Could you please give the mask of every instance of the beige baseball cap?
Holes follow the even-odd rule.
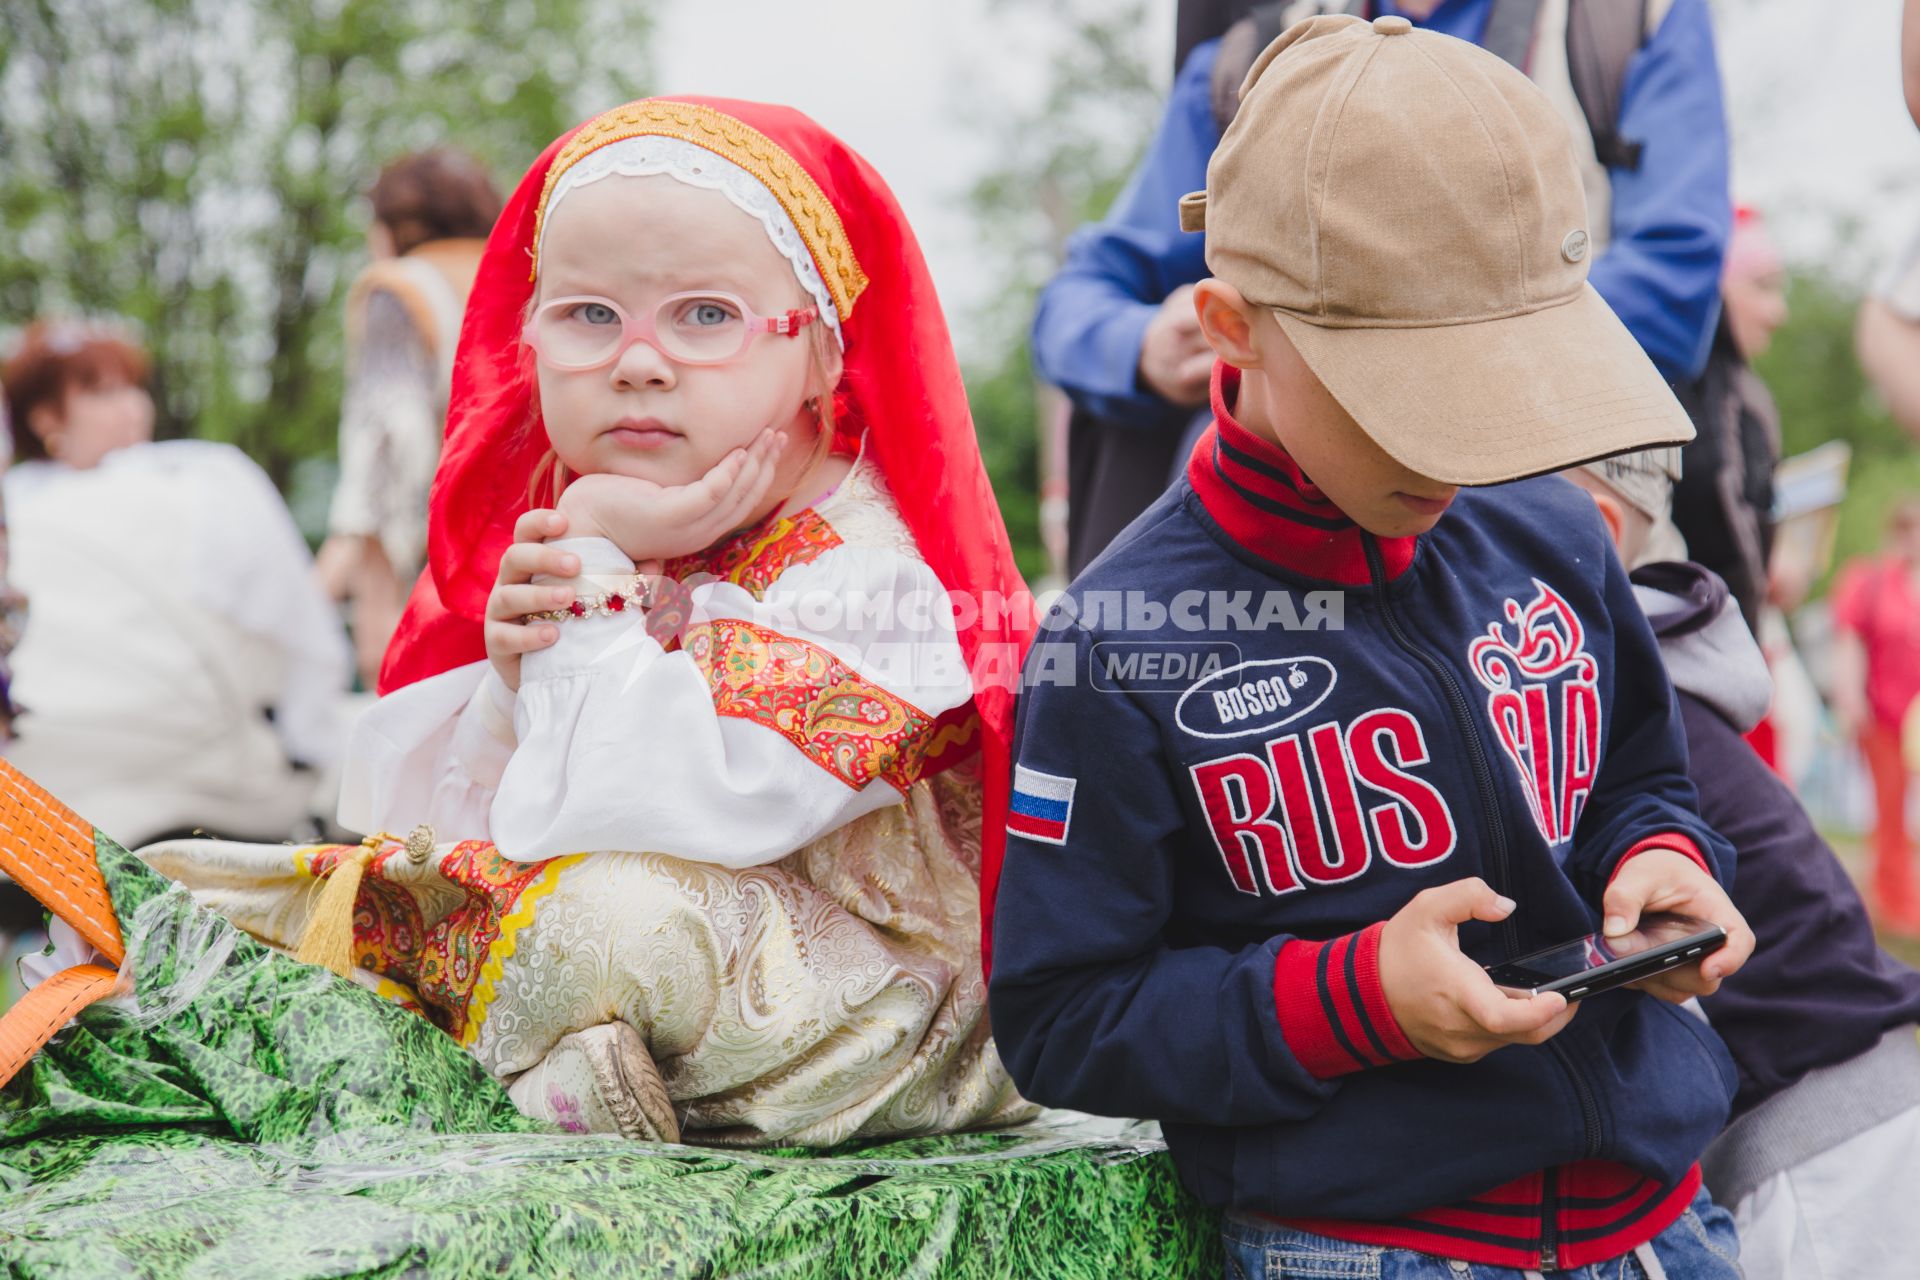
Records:
[[[1432,479],[1463,485],[1490,484],[1553,471],[1620,452],[1690,441],[1694,428],[1658,371],[1586,279],[1591,254],[1584,196],[1565,123],[1545,94],[1503,60],[1465,41],[1416,29],[1398,14],[1365,20],[1338,14],[1297,23],[1268,47],[1248,72],[1238,112],[1208,166],[1208,190],[1181,200],[1183,227],[1204,232],[1210,272],[1273,312],[1307,364],[1366,432],[1400,463]]]

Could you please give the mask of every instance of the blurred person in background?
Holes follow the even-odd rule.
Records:
[[[1915,234],[1874,282],[1861,306],[1856,325],[1856,351],[1863,370],[1887,406],[1892,419],[1911,437],[1920,441],[1920,234]]]
[[[1875,804],[1874,861],[1870,900],[1883,928],[1908,936],[1920,936],[1920,896],[1916,891],[1906,816],[1910,771],[1903,754],[1902,733],[1920,693],[1920,496],[1908,496],[1894,507],[1883,554],[1855,558],[1843,568],[1830,598],[1834,629],[1831,707],[1844,734],[1858,741],[1870,773]]]
[[[1139,165],[1103,221],[1075,233],[1063,266],[1042,292],[1031,339],[1038,372],[1068,395],[1075,409],[1069,437],[1069,569],[1076,574],[1162,491],[1210,416],[1204,412],[1213,357],[1200,337],[1190,287],[1207,275],[1203,237],[1179,231],[1178,199],[1205,186],[1207,163],[1237,105],[1238,88],[1256,56],[1288,26],[1322,12],[1406,16],[1415,26],[1475,42],[1526,72],[1554,100],[1566,121],[1589,201],[1589,237],[1576,251],[1595,254],[1590,280],[1665,376],[1677,384],[1702,376],[1718,314],[1722,260],[1733,214],[1728,189],[1729,143],[1711,17],[1704,0],[1281,0],[1182,0],[1178,15],[1178,73],[1158,129]]]
[[[1884,400],[1894,420],[1911,436],[1920,440],[1920,235],[1916,235],[1888,267],[1861,305],[1856,333],[1856,349],[1862,367]],[[1915,124],[1920,126],[1920,0],[1905,0],[1899,43],[1904,99]]]
[[[279,840],[308,830],[317,778],[345,746],[341,705],[351,658],[336,612],[314,582],[311,556],[279,494],[263,471],[230,445],[194,440],[154,442],[147,353],[117,326],[44,320],[31,325],[1,374],[12,428],[14,461],[4,480],[14,583],[32,602],[32,613],[12,657],[16,739],[5,749],[10,761],[131,845],[187,831]]]
[[[1674,491],[1672,520],[1684,540],[1686,558],[1711,569],[1726,583],[1750,629],[1758,636],[1768,591],[1769,561],[1773,537],[1773,474],[1780,457],[1780,429],[1775,401],[1749,363],[1763,353],[1787,317],[1785,265],[1759,213],[1748,206],[1737,208],[1721,277],[1722,310],[1710,357],[1700,376],[1675,389],[1699,433],[1682,451],[1682,473]]]
[[[370,191],[373,219],[367,235],[372,261],[350,288],[346,311],[348,370],[339,439],[340,472],[329,518],[329,532],[316,561],[324,588],[335,600],[351,600],[354,644],[362,683],[370,689],[408,593],[425,560],[428,496],[441,448],[453,357],[469,290],[487,237],[501,207],[501,197],[479,162],[454,149],[439,148],[401,156],[384,167]]]

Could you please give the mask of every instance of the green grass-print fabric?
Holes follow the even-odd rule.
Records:
[[[1216,1222],[1183,1194],[1160,1144],[1110,1125],[1104,1138],[1049,1121],[1008,1131],[886,1142],[832,1152],[735,1152],[558,1133],[524,1118],[469,1054],[424,1020],[332,975],[273,953],[201,908],[105,839],[98,854],[130,945],[131,995],[87,1011],[0,1094],[0,1266],[16,1277],[536,1277],[610,1276],[814,1280],[908,1276],[936,1280],[1218,1276]]]

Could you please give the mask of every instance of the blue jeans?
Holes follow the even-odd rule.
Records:
[[[1426,1253],[1351,1243],[1285,1227],[1259,1225],[1248,1219],[1230,1217],[1223,1226],[1227,1280],[1520,1280],[1530,1273],[1502,1267],[1454,1261]],[[1667,1280],[1740,1280],[1737,1240],[1731,1216],[1702,1190],[1683,1215],[1650,1243]],[[1575,1270],[1548,1273],[1555,1280],[1649,1280],[1647,1271],[1631,1253]]]

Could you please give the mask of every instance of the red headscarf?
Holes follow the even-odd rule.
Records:
[[[480,620],[516,519],[529,508],[532,477],[549,445],[538,421],[537,388],[519,338],[533,286],[530,268],[546,194],[561,171],[597,146],[644,133],[678,137],[714,151],[760,177],[791,215],[835,301],[845,345],[845,373],[835,401],[839,429],[858,438],[890,487],[925,560],[950,593],[1014,601],[1025,594],[980,454],[948,330],[920,249],[892,193],[867,162],[809,118],[789,108],[721,99],[645,99],[599,116],[553,143],[526,173],[491,234],[469,301],[455,363],[445,445],[430,501],[429,572],[422,574],[384,659],[381,693],[485,657]],[[973,671],[985,794],[982,836],[983,947],[990,946],[992,904],[1004,841],[1013,704],[1012,671],[1031,636],[1027,610],[979,610],[958,637]]]

